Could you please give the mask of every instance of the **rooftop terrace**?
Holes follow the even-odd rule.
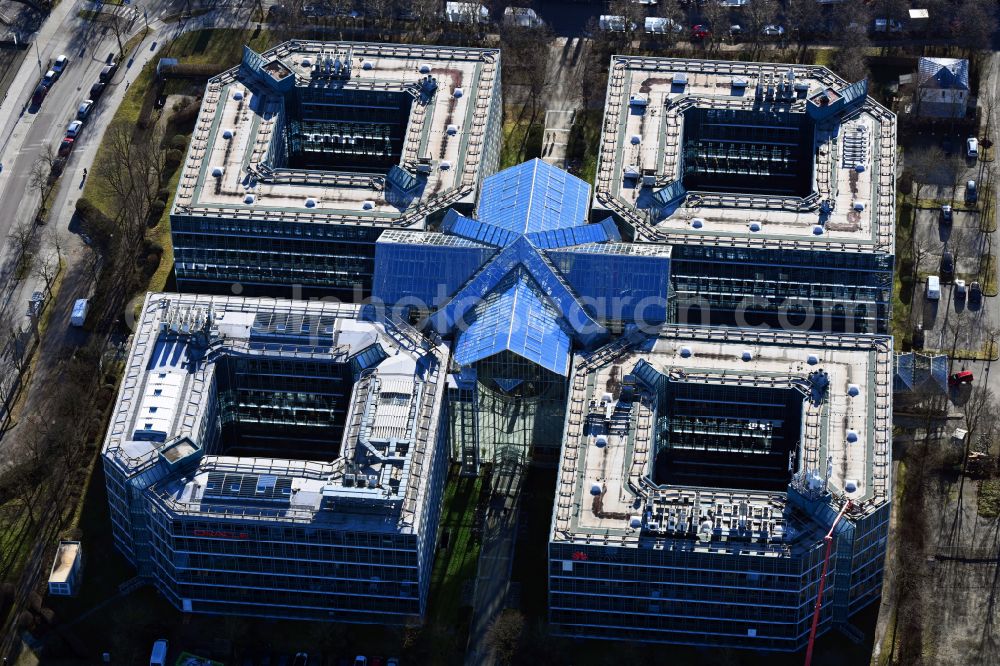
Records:
[[[686,244],[727,244],[892,253],[894,244],[895,116],[867,96],[866,82],[850,85],[823,67],[739,62],[615,56],[611,65],[595,193],[598,219],[607,211],[615,213],[639,240]]]
[[[390,226],[423,227],[426,215],[463,201],[471,206],[485,167],[483,160],[492,103],[499,85],[499,53],[494,50],[336,42],[292,42],[286,42],[260,55],[246,48],[243,63],[210,80],[183,168],[173,210],[175,215]]]
[[[818,498],[829,492],[834,501],[853,500],[855,516],[867,514],[890,501],[892,354],[889,338],[670,326],[654,339],[633,334],[574,361],[553,525],[553,540],[634,546],[677,538],[694,548],[723,549],[735,547],[775,557],[794,548],[812,523],[789,502],[784,482],[803,495]]]

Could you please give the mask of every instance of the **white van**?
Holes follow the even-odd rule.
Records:
[[[166,666],[167,662],[168,642],[166,639],[159,639],[154,642],[151,655],[150,657],[149,666]]]
[[[926,298],[929,300],[938,300],[940,297],[940,281],[938,276],[932,275],[927,277],[926,294]]]

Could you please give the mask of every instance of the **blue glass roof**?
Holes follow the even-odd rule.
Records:
[[[545,294],[558,306],[558,310],[570,325],[583,344],[588,345],[606,335],[607,331],[601,324],[597,323],[579,302],[567,284],[548,260],[543,257],[523,236],[502,251],[458,291],[448,303],[434,315],[435,327],[442,333],[450,332],[483,299],[500,284],[501,280],[517,267],[522,266],[529,272]]]
[[[572,342],[571,335],[566,329],[559,312],[548,299],[527,270],[517,269],[509,274],[486,299],[482,300],[473,310],[472,321],[467,329],[459,333],[454,355],[455,361],[461,365],[469,365],[507,350],[560,375],[568,375]]]
[[[574,342],[589,348],[609,335],[604,322],[617,321],[629,326],[641,315],[646,322],[660,323],[666,319],[670,255],[667,246],[624,243],[611,217],[596,225],[586,223],[590,189],[584,181],[539,160],[534,160],[486,178],[476,219],[450,210],[441,222],[441,233],[394,230],[385,231],[376,245],[373,295],[390,304],[420,302],[432,306],[431,324],[443,335],[456,334],[455,361],[463,366],[507,350],[560,374],[568,373],[569,353]]]
[[[478,218],[490,224],[519,234],[567,228],[586,225],[590,188],[586,182],[536,158],[486,178],[482,187],[478,211]]]

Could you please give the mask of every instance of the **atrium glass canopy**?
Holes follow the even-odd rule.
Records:
[[[588,348],[608,337],[609,327],[636,323],[655,326],[666,322],[670,253],[666,246],[623,243],[611,218],[593,225],[586,220],[590,189],[585,182],[536,158],[485,179],[476,217],[466,217],[452,210],[444,218],[440,232],[385,232],[377,242],[373,297],[382,303],[430,312],[432,326],[443,335],[455,335],[455,361],[467,366],[507,350],[564,377],[569,372],[569,355],[574,344]]]

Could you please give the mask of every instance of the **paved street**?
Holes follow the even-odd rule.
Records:
[[[64,53],[72,58],[69,68],[54,85],[37,112],[28,111],[27,104],[39,78],[37,58],[26,58],[0,110],[0,123],[6,143],[0,153],[4,168],[0,175],[0,237],[7,238],[11,228],[34,219],[39,203],[38,191],[29,187],[31,168],[46,145],[58,145],[81,100],[85,99],[109,54],[117,51],[117,40],[111,31],[94,30],[93,24],[79,18],[76,10],[85,3],[66,2],[59,5],[38,33],[38,48],[44,65]],[[86,248],[78,235],[69,231],[69,224],[83,189],[83,168],[91,168],[103,135],[126,93],[127,85],[147,63],[157,58],[160,46],[185,31],[211,27],[231,27],[247,25],[246,11],[220,10],[183,21],[165,23],[158,18],[150,21],[148,34],[137,47],[123,58],[118,72],[93,111],[50,199],[49,230],[41,235],[40,257],[52,257],[55,249],[47,233],[57,234],[66,272],[57,302],[52,304],[47,339],[36,353],[36,369],[21,412],[31,414],[50,382],[59,380],[61,350],[72,349],[86,341],[86,333],[68,325],[74,300],[90,293],[91,281],[86,265]],[[32,275],[20,282],[7,279],[14,273],[10,238],[0,249],[0,284],[9,284],[0,296],[0,313],[9,307],[11,312],[23,317],[30,294],[40,288],[40,280]],[[0,437],[0,470],[8,466],[16,456],[18,435],[16,424]],[[175,14],[174,4],[164,3],[149,6],[156,16]],[[131,35],[144,32],[142,19],[133,24]]]

